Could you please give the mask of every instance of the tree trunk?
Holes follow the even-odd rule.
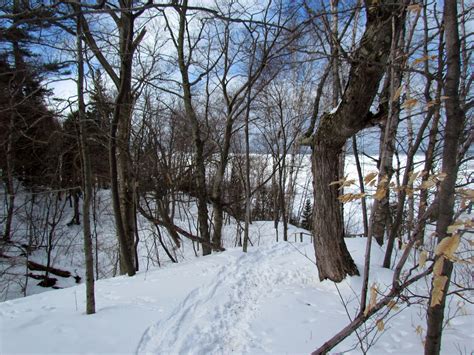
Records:
[[[110,145],[110,154],[111,186],[115,220],[120,247],[120,258],[121,272],[132,276],[136,273],[134,261],[134,238],[133,193],[129,151],[130,129],[133,101],[131,84],[132,78],[133,50],[133,16],[130,10],[121,12],[120,41],[120,78],[117,97],[116,98],[111,128]],[[123,5],[129,10],[132,6],[133,1],[129,0]]]
[[[320,280],[329,279],[338,283],[348,275],[358,275],[358,271],[344,243],[343,222],[338,195],[337,186],[328,184],[337,180],[338,174],[338,155],[342,150],[347,139],[351,138],[354,134],[371,124],[377,117],[369,112],[370,107],[377,93],[380,81],[385,71],[392,37],[392,18],[395,18],[395,29],[399,26],[396,16],[401,8],[399,2],[387,1],[367,1],[367,19],[366,28],[352,63],[346,88],[336,112],[322,115],[318,129],[310,139],[302,141],[312,146],[312,165],[314,192],[314,244]]]
[[[387,119],[382,126],[380,143],[379,166],[379,171],[377,183],[378,188],[385,188],[385,194],[381,200],[375,199],[373,203],[372,211],[370,221],[370,230],[369,232],[379,245],[383,245],[385,232],[389,225],[390,217],[390,183],[393,173],[393,158],[395,150],[396,136],[398,130],[400,110],[399,98],[395,96],[396,91],[402,86],[402,70],[405,59],[402,48],[404,44],[404,34],[401,30],[400,33],[393,33],[391,52],[391,62],[393,63],[389,73],[389,84],[386,97],[388,109],[388,114]]]
[[[453,220],[455,196],[455,187],[458,168],[457,160],[459,143],[464,124],[464,113],[461,108],[459,98],[460,68],[460,42],[458,30],[456,1],[452,0],[444,2],[444,19],[447,63],[446,81],[444,90],[446,98],[445,103],[446,119],[442,165],[442,172],[447,175],[440,185],[438,209],[438,219],[436,227],[436,234],[439,242],[448,236],[447,231]],[[425,345],[425,354],[436,355],[440,353],[445,304],[453,266],[451,261],[445,258],[440,277],[448,277],[443,289],[441,303],[428,307],[427,322],[427,333]]]
[[[227,167],[233,126],[233,120],[228,111],[226,127],[224,134],[224,140],[219,162],[215,176],[214,175],[212,194],[212,201],[214,216],[214,231],[212,241],[214,245],[222,246],[223,211],[223,206],[222,185],[224,181],[225,173]]]
[[[11,240],[12,226],[14,211],[15,195],[13,171],[14,159],[14,151],[13,147],[15,120],[15,116],[13,112],[11,112],[10,117],[10,121],[8,129],[7,143],[6,156],[6,177],[4,176],[4,180],[6,188],[6,192],[8,196],[7,201],[7,213],[3,235],[3,240],[6,242]]]
[[[315,234],[314,246],[319,274],[320,280],[329,279],[336,282],[342,281],[346,275],[359,275],[358,270],[350,255],[344,242],[344,231],[340,205],[337,199],[339,195],[338,187],[334,185],[329,186],[329,184],[337,180],[339,161],[338,159],[339,151],[334,149],[328,149],[325,147],[313,146],[312,167],[314,182],[313,187],[314,191],[315,201],[313,212],[313,223]]]
[[[184,0],[181,7],[175,8],[179,15],[179,30],[177,38],[178,64],[181,75],[183,92],[183,98],[186,115],[192,129],[195,152],[196,178],[198,217],[198,221],[200,237],[207,242],[202,245],[203,255],[208,255],[212,252],[210,235],[208,221],[208,214],[207,199],[208,195],[206,183],[206,171],[204,155],[204,143],[202,136],[199,120],[193,106],[192,100],[191,85],[189,78],[189,64],[184,53],[185,45],[185,35],[187,31],[186,13],[188,1]]]
[[[442,39],[444,35],[444,28],[441,27],[439,36],[440,38],[438,49],[438,71],[436,74],[436,86],[434,115],[429,134],[428,143],[425,154],[425,162],[423,170],[422,183],[427,181],[432,170],[435,157],[435,151],[437,143],[439,130],[439,124],[441,116],[440,112],[441,106],[440,106],[442,91],[442,73],[444,66],[444,42]],[[429,193],[428,189],[422,189],[420,192],[419,203],[418,218],[424,214],[427,208]],[[424,93],[426,102],[432,102],[431,90],[432,84],[432,80],[430,76],[429,63],[427,60],[424,65],[427,78],[427,82]],[[427,11],[427,7],[425,5],[423,18],[424,20],[424,43],[424,55],[428,56],[429,31],[429,27]],[[425,228],[423,227],[420,233],[420,244],[422,245],[424,241]]]
[[[79,134],[82,159],[82,172],[83,177],[82,181],[83,199],[83,225],[84,247],[84,252],[86,268],[86,314],[95,314],[94,276],[92,238],[90,218],[90,212],[92,192],[92,180],[90,154],[88,148],[86,119],[85,115],[84,90],[83,86],[84,78],[84,72],[81,17],[77,17],[77,41],[78,73],[77,87],[78,95],[78,113],[80,134]]]

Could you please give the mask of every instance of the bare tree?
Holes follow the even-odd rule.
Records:
[[[135,215],[134,182],[130,149],[131,123],[134,103],[136,99],[135,95],[137,88],[132,88],[132,75],[135,51],[146,33],[145,28],[141,29],[139,33],[135,33],[135,23],[137,19],[143,12],[143,8],[135,9],[136,2],[132,0],[121,0],[118,5],[120,10],[117,15],[114,9],[108,8],[108,13],[114,22],[118,31],[119,40],[117,53],[120,65],[119,74],[115,70],[113,65],[106,57],[99,46],[84,15],[80,14],[82,18],[81,23],[85,41],[114,84],[117,90],[114,106],[114,110],[111,125],[109,145],[109,154],[112,198],[116,228],[120,249],[121,271],[132,277],[136,272],[135,249]],[[76,12],[81,11],[76,6]]]
[[[86,269],[86,314],[95,314],[94,276],[93,256],[92,245],[92,236],[90,219],[90,215],[92,192],[92,180],[91,165],[88,140],[84,96],[84,69],[82,27],[82,16],[77,16],[77,49],[78,75],[77,82],[78,104],[78,113],[80,136],[79,134],[82,160],[82,188],[84,201],[83,202],[83,227],[84,249]]]

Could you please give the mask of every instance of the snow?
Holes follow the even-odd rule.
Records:
[[[163,268],[139,272],[135,277],[129,278],[124,276],[101,280],[96,283],[97,314],[85,315],[85,285],[53,291],[0,303],[0,354],[37,353],[45,354],[62,353],[154,354],[161,353],[191,354],[270,353],[310,353],[349,322],[348,318],[339,294],[346,303],[348,311],[353,314],[357,305],[356,293],[360,292],[361,277],[348,278],[338,285],[328,281],[320,282],[314,262],[313,247],[310,242],[276,242],[272,222],[254,223],[253,231],[260,230],[260,245],[252,247],[246,255],[240,248],[230,248],[224,252],[192,259]],[[369,351],[373,354],[418,354],[423,352],[422,337],[414,330],[420,325],[425,328],[425,321],[419,305],[401,306],[401,313],[386,323],[386,329],[377,335],[381,337]],[[446,329],[443,340],[443,352],[447,354],[456,353],[460,349],[472,351],[474,342],[472,307],[466,309],[470,316],[457,316]],[[391,271],[380,268],[383,251],[375,245],[372,258],[373,280],[382,288],[391,284]],[[350,238],[345,241],[360,270],[362,269],[365,242],[364,238]],[[336,348],[335,352],[348,351],[358,342],[354,334]],[[291,226],[290,234],[301,231]]]
[[[357,310],[362,281],[362,277],[351,277],[338,284],[328,281],[320,282],[314,260],[314,249],[307,236],[301,244],[298,234],[304,230],[289,226],[289,242],[283,242],[283,232],[280,224],[277,243],[273,221],[252,222],[250,235],[253,245],[246,254],[236,247],[236,225],[233,219],[223,229],[223,240],[227,251],[204,257],[195,257],[192,244],[185,240],[181,248],[173,251],[180,262],[171,264],[160,250],[160,269],[154,251],[150,224],[139,217],[141,271],[134,277],[112,277],[116,244],[109,192],[99,190],[97,219],[99,274],[101,279],[96,282],[96,315],[85,315],[85,284],[75,285],[73,279],[59,279],[58,286],[67,288],[49,291],[30,280],[26,291],[29,296],[0,303],[0,354],[36,353],[41,354],[74,353],[103,354],[213,354],[310,353],[349,323]],[[368,341],[375,340],[368,354],[422,354],[426,325],[424,305],[400,303],[398,310],[393,309],[385,323],[385,331],[372,333]],[[442,348],[443,354],[466,353],[474,352],[474,305],[459,303],[460,298],[449,297],[446,316],[449,320],[444,329]],[[58,225],[58,245],[53,254],[53,265],[84,276],[81,226],[66,227],[71,212],[66,205],[63,224]],[[375,244],[372,251],[370,284],[376,283],[382,292],[391,286],[393,271],[381,268],[384,250]],[[183,203],[177,211],[175,224],[192,231],[195,226],[196,205]],[[298,176],[295,209],[311,194],[309,179],[309,159]],[[361,229],[359,200],[345,206],[347,229],[350,233],[358,233]],[[348,238],[346,244],[359,269],[363,270],[365,238]],[[334,349],[333,353],[361,354],[357,336],[353,334]],[[22,218],[30,206],[19,199],[17,232],[22,233]],[[430,278],[417,283],[411,291],[426,296]],[[30,259],[44,264],[44,250],[34,251]],[[355,178],[354,162],[349,159],[347,173],[349,178]],[[364,174],[375,169],[373,162],[363,161]],[[21,296],[13,284],[6,294]],[[15,272],[23,276],[25,268],[22,264]],[[39,196],[35,208],[41,211],[42,202]],[[367,328],[373,327],[377,317],[367,322]],[[358,192],[356,184],[345,190]],[[474,171],[471,165],[466,171]]]

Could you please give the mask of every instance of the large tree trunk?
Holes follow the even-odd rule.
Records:
[[[358,271],[344,243],[343,226],[343,217],[341,213],[337,190],[337,186],[328,184],[338,179],[338,157],[348,139],[378,118],[369,112],[370,107],[377,93],[379,84],[386,69],[392,36],[392,28],[398,29],[399,25],[396,16],[401,8],[399,2],[388,1],[366,1],[367,9],[367,18],[366,29],[360,42],[360,46],[354,55],[354,60],[351,66],[348,82],[341,100],[336,112],[323,115],[318,128],[311,139],[302,141],[312,146],[312,155],[314,186],[314,220],[315,250],[320,280],[329,279],[336,282],[341,281],[347,275],[358,275]]]
[[[358,270],[350,255],[344,242],[344,233],[343,220],[340,205],[337,199],[339,195],[338,186],[328,186],[333,182],[337,180],[339,163],[338,157],[339,153],[339,149],[329,149],[324,146],[318,146],[313,146],[312,162],[314,183],[313,186],[315,201],[313,212],[313,223],[315,234],[314,246],[319,274],[320,280],[329,279],[336,282],[341,281],[347,275],[359,275]]]
[[[442,172],[447,175],[440,185],[438,211],[438,219],[436,227],[436,234],[439,242],[448,236],[447,231],[453,219],[455,196],[455,186],[458,168],[457,160],[459,143],[464,123],[464,113],[461,108],[459,98],[460,66],[460,42],[458,30],[456,0],[446,0],[444,6],[444,17],[447,63],[445,94],[446,123],[445,127]],[[427,327],[427,333],[425,345],[425,354],[436,355],[440,353],[445,304],[453,266],[451,261],[445,258],[441,273],[434,277],[446,277],[447,279],[443,288],[442,297],[439,303],[428,308]]]

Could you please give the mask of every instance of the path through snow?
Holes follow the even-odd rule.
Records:
[[[151,354],[172,352],[177,353],[224,354],[232,352],[242,353],[251,349],[263,352],[267,351],[250,330],[252,321],[258,312],[261,304],[278,285],[294,283],[300,284],[311,278],[310,274],[297,269],[285,268],[278,259],[288,253],[288,244],[281,243],[275,245],[254,250],[246,254],[238,253],[227,253],[225,263],[216,270],[216,278],[194,289],[175,309],[171,311],[169,317],[158,322],[146,331],[137,348],[137,354],[147,353]]]

